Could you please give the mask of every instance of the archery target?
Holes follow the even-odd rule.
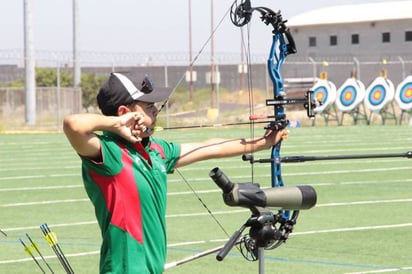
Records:
[[[320,113],[326,109],[335,101],[336,97],[336,86],[331,82],[330,81],[321,79],[312,87],[313,92],[312,96],[312,100],[318,101],[322,104],[314,109],[315,113]]]
[[[412,109],[412,76],[409,76],[403,80],[397,87],[395,95],[395,99],[402,110],[408,110]]]
[[[354,78],[348,78],[337,91],[336,105],[341,111],[346,112],[353,110],[356,106],[364,100],[365,92],[365,88],[364,84],[360,81]]]
[[[369,86],[366,91],[364,102],[366,107],[371,111],[378,112],[384,108],[387,104],[393,100],[394,96],[394,87],[393,83],[389,80],[382,77],[377,77]]]

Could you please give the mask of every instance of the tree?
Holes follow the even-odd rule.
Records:
[[[53,68],[37,68],[36,71],[36,86],[41,87],[56,87],[57,85],[57,70]],[[66,70],[61,70],[59,71],[60,77],[60,87],[71,87],[73,82],[73,75],[69,72]]]
[[[99,90],[101,86],[107,78],[107,76],[98,76],[94,73],[90,73],[88,74],[82,74],[81,80],[81,84],[80,84],[82,91],[82,104],[84,108],[85,108],[87,112],[89,107],[95,107],[97,106],[96,97]]]

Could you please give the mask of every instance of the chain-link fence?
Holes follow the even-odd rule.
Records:
[[[81,100],[81,88],[59,88],[55,87],[43,88],[36,88],[36,126],[26,126],[25,116],[25,90],[22,88],[0,88],[0,99],[1,103],[0,108],[0,129],[9,131],[32,130],[53,130],[60,131],[63,117],[71,113],[78,113],[82,111]]]
[[[107,75],[113,71],[136,70],[149,74],[156,85],[175,88],[175,92],[170,100],[168,108],[160,114],[160,120],[164,127],[185,126],[197,126],[220,123],[248,122],[249,104],[254,104],[256,113],[269,114],[273,110],[265,107],[265,99],[272,97],[272,84],[268,76],[265,59],[260,56],[252,58],[252,65],[243,64],[232,56],[215,56],[213,68],[219,75],[215,81],[210,81],[211,66],[205,59],[193,65],[193,83],[189,82],[188,72],[190,66],[183,64],[187,61],[182,58],[165,58],[168,63],[161,65],[158,57],[142,64],[142,55],[111,58],[112,62],[100,60],[99,63],[90,60],[81,62],[81,73],[94,73],[98,75]],[[315,84],[321,72],[326,72],[329,80],[339,87],[351,74],[356,73],[356,77],[367,86],[384,70],[389,78],[396,86],[412,73],[412,58],[399,56],[381,60],[363,60],[352,58],[345,60],[339,59],[315,60],[317,59],[301,60],[291,57],[287,60],[282,69],[282,74],[285,84],[285,89],[289,97],[301,96]],[[25,89],[9,88],[0,88],[1,103],[0,110],[0,129],[5,130],[42,129],[49,130],[61,130],[61,122],[64,116],[70,113],[84,112],[81,102],[81,89],[77,88],[50,87],[50,88],[36,88],[36,126],[27,127],[25,123]],[[5,56],[0,53],[0,83],[6,83],[23,79],[25,75],[20,56]],[[35,64],[42,64],[54,69],[72,70],[69,58],[53,55],[55,59],[40,60]],[[410,111],[403,111],[394,103],[394,112],[398,117],[403,113],[404,123],[409,119]],[[293,114],[292,119],[303,120],[304,111],[300,108],[300,114]],[[249,89],[253,91],[256,95],[250,103]],[[321,125],[324,119],[318,117],[316,124]],[[288,111],[293,111],[294,107],[288,107]],[[204,97],[204,92],[210,95]],[[371,121],[377,124],[381,121]]]

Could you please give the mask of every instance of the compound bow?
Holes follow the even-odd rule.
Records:
[[[281,171],[281,159],[280,154],[281,142],[272,147],[270,159],[254,159],[253,155],[243,155],[243,160],[252,163],[271,163],[271,172],[272,190],[282,186],[285,191],[279,192],[263,191],[258,184],[249,183],[245,184],[233,183],[227,178],[219,168],[213,169],[209,175],[224,192],[223,197],[227,205],[247,207],[252,211],[252,215],[240,229],[234,233],[227,243],[223,246],[209,250],[179,261],[166,264],[165,269],[189,262],[209,254],[219,251],[216,257],[219,261],[223,260],[233,246],[239,244],[241,253],[248,260],[253,261],[260,260],[259,272],[262,273],[263,265],[263,250],[274,249],[286,241],[293,229],[299,214],[299,209],[308,209],[316,205],[316,192],[311,186],[284,187]],[[273,99],[266,99],[266,105],[273,107],[274,115],[262,117],[250,115],[250,121],[255,121],[259,119],[272,119],[264,129],[280,130],[286,128],[290,122],[286,119],[284,106],[290,104],[303,104],[309,118],[314,118],[313,110],[318,104],[312,101],[312,92],[308,91],[304,98],[286,98],[281,70],[287,55],[297,53],[293,38],[280,13],[265,7],[252,7],[249,0],[235,0],[231,7],[230,14],[232,23],[239,27],[247,25],[250,21],[254,11],[259,11],[261,20],[266,24],[273,27],[273,38],[267,63],[268,72],[273,83]],[[268,207],[276,207],[282,209],[274,215]],[[241,233],[250,226],[250,233],[241,238]],[[275,200],[275,206],[268,200]]]
[[[298,191],[300,198],[310,200],[309,205],[299,205],[297,210],[281,210],[276,214],[271,213],[265,206],[261,207],[255,195],[259,195],[259,190],[250,190],[249,184],[237,184],[236,194],[230,189],[225,189],[225,183],[232,184],[218,168],[211,171],[210,176],[224,192],[224,199],[227,205],[246,206],[252,210],[252,216],[231,238],[216,257],[221,261],[230,250],[232,246],[240,242],[242,255],[249,260],[257,260],[261,257],[259,252],[264,249],[272,249],[276,248],[286,241],[293,229],[299,214],[299,209],[308,209],[316,203],[316,193],[313,188],[306,186]],[[265,24],[273,27],[273,37],[267,64],[268,73],[273,83],[273,99],[266,99],[266,105],[273,107],[274,114],[270,116],[260,116],[251,115],[249,120],[253,121],[263,118],[272,120],[264,129],[279,130],[286,128],[290,122],[286,119],[285,105],[292,104],[303,104],[309,118],[314,118],[314,109],[318,104],[312,100],[312,92],[308,91],[304,98],[287,98],[281,73],[281,68],[287,56],[296,52],[294,40],[280,12],[275,12],[267,7],[252,7],[249,0],[242,0],[233,2],[230,15],[233,24],[239,27],[246,26],[250,21],[254,11],[260,12],[260,18]],[[281,141],[272,147],[270,159],[254,159],[253,155],[243,155],[243,160],[252,163],[271,163],[271,187],[275,188],[284,186],[281,170],[281,159],[280,155]],[[239,241],[241,234],[246,227],[251,227],[250,234],[245,236]],[[252,197],[252,201],[245,201],[244,196]],[[222,175],[226,179],[219,179]]]

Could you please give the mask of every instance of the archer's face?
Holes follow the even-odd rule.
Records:
[[[155,127],[157,118],[157,113],[158,115],[159,111],[157,107],[154,103],[142,102],[137,102],[137,103],[131,106],[130,107],[131,111],[133,111],[140,112],[144,117],[144,124],[148,129],[152,129],[148,132],[146,134],[145,132],[143,137],[147,137],[153,133],[153,128]]]

